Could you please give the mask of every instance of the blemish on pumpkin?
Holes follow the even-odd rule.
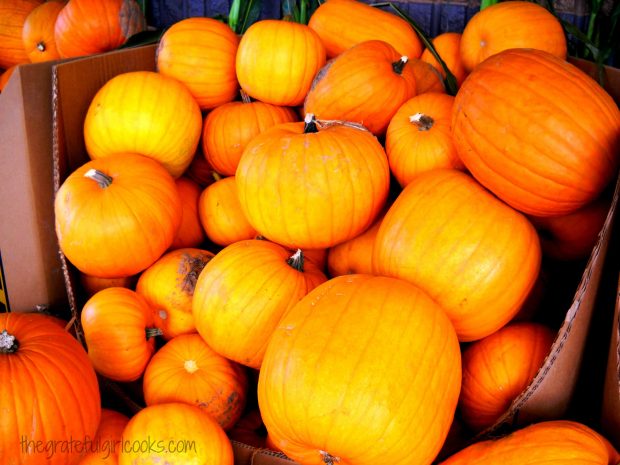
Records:
[[[337,457],[332,455],[325,451],[321,450],[319,451],[322,457],[323,462],[327,465],[333,465],[336,463],[340,462],[340,457]]]
[[[236,400],[238,397],[238,393],[235,391],[234,391],[228,396],[227,401],[228,404],[233,404]]]
[[[181,287],[181,290],[189,296],[193,296],[198,277],[208,262],[208,258],[202,256],[200,257],[193,257],[188,254],[183,254],[179,266],[178,272],[180,275],[184,275]]]

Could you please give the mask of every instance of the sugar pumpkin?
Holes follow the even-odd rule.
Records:
[[[0,69],[7,69],[15,65],[21,64],[29,62],[28,56],[24,48],[22,37],[22,33],[24,22],[31,11],[43,3],[43,0],[0,0]]]
[[[39,62],[53,60],[60,58],[55,43],[54,29],[56,20],[65,3],[63,0],[51,0],[43,3],[36,7],[29,13],[24,22],[22,32],[22,37],[24,48],[28,56],[30,62]]]

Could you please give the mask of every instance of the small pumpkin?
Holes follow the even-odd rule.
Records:
[[[443,78],[440,72],[432,65],[420,59],[409,59],[409,64],[413,71],[416,84],[416,94],[419,95],[428,92],[445,93],[446,91]]]
[[[43,3],[43,0],[0,0],[0,68],[6,69],[19,64],[29,63],[29,59],[23,44],[22,37],[22,32],[25,21],[30,12]]]
[[[230,430],[241,417],[245,407],[248,394],[248,381],[245,369],[212,350],[198,334],[188,334],[175,337],[169,341],[153,356],[145,370],[143,384],[145,402],[148,406],[172,402],[180,402],[198,406],[214,418],[224,430]]]
[[[95,436],[90,443],[93,446],[85,448],[87,452],[76,465],[118,465],[118,457],[122,446],[122,438],[123,432],[129,420],[127,416],[114,410],[102,408],[101,413],[101,419]]]
[[[60,58],[55,43],[54,29],[56,20],[65,3],[63,0],[51,0],[43,3],[32,10],[26,18],[23,25],[22,34],[23,45],[30,62],[40,62],[54,60]]]
[[[217,180],[215,176],[217,174],[204,155],[199,144],[198,149],[185,173],[183,175],[198,183],[203,189]]]
[[[462,34],[458,32],[445,32],[438,35],[432,40],[432,44],[438,54],[444,62],[450,71],[455,76],[457,87],[461,85],[467,75],[467,72],[462,62],[461,53],[461,40]],[[424,61],[430,64],[439,72],[444,80],[446,77],[446,72],[429,49],[424,49],[420,58]]]
[[[197,182],[186,176],[182,176],[174,180],[181,200],[182,208],[181,223],[176,235],[169,249],[192,248],[198,247],[205,241],[206,237],[205,233],[200,221],[198,210],[198,204],[199,198],[202,192],[202,188]]]

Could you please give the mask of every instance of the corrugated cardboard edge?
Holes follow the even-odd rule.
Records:
[[[619,273],[618,285],[616,297],[615,311],[611,333],[612,331],[603,400],[602,427],[604,432],[610,441],[620,450],[620,275]]]
[[[234,459],[234,465],[290,465],[298,463],[292,460],[282,453],[267,449],[261,449],[253,447],[237,441],[232,440],[231,443],[233,447]]]

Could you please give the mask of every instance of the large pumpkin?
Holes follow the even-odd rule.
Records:
[[[459,344],[453,327],[441,308],[417,287],[398,279],[365,275],[349,275],[334,278],[317,287],[289,311],[279,323],[269,343],[258,381],[258,399],[262,417],[273,444],[292,459],[304,465],[375,465],[379,463],[428,465],[432,462],[444,442],[453,419],[460,388],[461,365]]]
[[[223,22],[212,18],[200,17],[190,17],[176,22],[166,30],[160,39],[156,56],[158,73],[172,77],[185,84],[203,110],[211,109],[233,100],[236,96],[239,89],[235,69],[235,62],[239,38],[229,26]]]
[[[453,137],[460,157],[468,169],[478,181],[511,206],[528,214],[539,216],[553,216],[568,213],[595,199],[616,173],[620,156],[620,111],[611,97],[592,79],[573,65],[543,51],[523,49],[513,49],[496,54],[477,67],[464,82],[455,98],[452,123]]]
[[[23,45],[30,62],[39,62],[53,60],[60,58],[55,44],[54,29],[56,20],[65,3],[63,0],[51,0],[43,3],[31,11],[27,17],[23,25],[22,34]]]
[[[106,278],[125,277],[134,275],[150,266],[168,249],[176,235],[181,219],[181,205],[179,195],[173,179],[160,164],[148,158],[133,154],[112,156],[88,162],[77,169],[63,182],[55,198],[54,209],[57,235],[61,249],[71,263],[84,273],[94,276]]]
[[[397,277],[414,283],[436,300],[447,312],[461,341],[470,341],[482,338],[498,330],[516,315],[537,280],[541,262],[541,252],[538,236],[534,228],[526,218],[493,196],[468,175],[460,171],[447,169],[437,169],[421,174],[406,186],[389,209],[380,226],[373,251],[373,268],[376,274]]]
[[[43,2],[42,0],[0,0],[0,69],[6,69],[18,64],[28,63],[29,59],[24,47],[22,40],[22,32],[24,23],[29,13]]]
[[[65,58],[89,55],[113,50],[121,46],[133,35],[146,29],[147,23],[139,4],[136,0],[69,0],[58,16],[55,26],[55,40],[57,49],[61,57]]]
[[[366,130],[342,124],[321,127],[309,114],[305,123],[288,123],[274,127],[252,139],[243,154],[236,173],[239,200],[249,222],[260,234],[273,241],[291,248],[316,249],[326,248],[357,236],[370,226],[385,203],[389,186],[389,169],[385,152],[375,137]]]
[[[244,240],[230,245],[219,252],[207,265],[198,278],[192,303],[192,309],[197,330],[209,346],[229,359],[253,368],[260,368],[267,344],[277,324],[286,311],[316,286],[327,279],[312,262],[304,262],[301,251],[291,254],[283,246],[264,240]]]
[[[99,387],[95,372],[83,347],[60,325],[58,320],[40,314],[18,313],[1,313],[0,318],[0,403],[2,413],[0,417],[0,449],[3,465],[74,465],[79,458],[80,451],[76,448],[58,447],[53,454],[49,453],[49,443],[68,444],[72,441],[91,441],[97,430],[101,413]]]
[[[97,92],[90,103],[84,120],[84,135],[86,149],[90,158],[96,159],[120,153],[137,153],[154,159],[161,163],[173,177],[178,178],[187,169],[194,157],[199,143],[202,127],[202,115],[198,105],[185,85],[173,78],[151,71],[134,71],[120,74],[106,82]]]
[[[384,133],[392,117],[401,105],[416,94],[416,85],[413,69],[407,65],[408,57],[400,55],[388,42],[374,40],[360,43],[347,50],[328,63],[316,78],[304,102],[304,111],[315,115],[317,119],[350,121],[362,124],[374,134],[379,135]]]

